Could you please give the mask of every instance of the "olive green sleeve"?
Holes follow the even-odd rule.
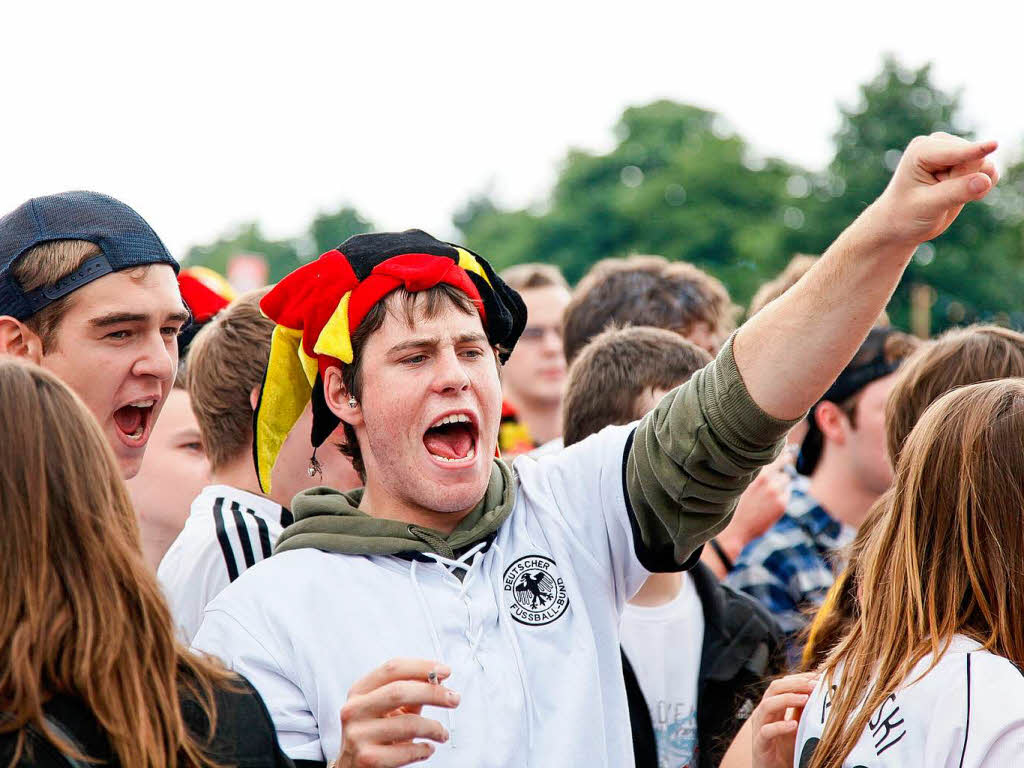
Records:
[[[751,398],[736,366],[730,339],[713,362],[670,393],[640,422],[626,456],[625,483],[636,552],[642,564],[650,571],[673,571],[693,564],[688,561],[705,542],[726,526],[740,496],[762,466],[772,461],[782,449],[784,435],[801,420],[785,421],[768,416]]]

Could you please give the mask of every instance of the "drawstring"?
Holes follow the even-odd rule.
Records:
[[[496,602],[499,624],[508,638],[513,650],[522,686],[526,711],[528,741],[527,762],[533,754],[534,742],[533,724],[534,710],[534,704],[526,668],[516,632],[506,609],[500,582],[493,581],[492,586]],[[494,547],[500,563],[504,561],[504,555],[499,543],[495,540]]]
[[[440,641],[435,625],[417,576],[418,561],[413,559],[410,571],[411,581],[420,607],[429,628],[434,649],[435,658],[438,662],[443,663],[443,658]],[[445,713],[451,748],[455,748],[455,735],[452,720],[451,710],[446,708]]]
[[[465,604],[469,618],[469,624],[465,635],[470,647],[470,655],[483,669],[483,665],[477,655],[477,651],[485,630],[482,624],[474,635],[470,634],[472,619],[468,590],[479,568],[475,568],[476,562],[474,556],[487,546],[487,542],[481,542],[468,550],[459,559],[451,559],[435,553],[427,552],[423,555],[446,567],[451,572],[457,569],[461,569],[465,572],[464,577],[460,582],[460,591],[459,595]]]

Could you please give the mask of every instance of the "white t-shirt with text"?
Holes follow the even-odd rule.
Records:
[[[915,667],[906,684],[889,696],[872,716],[864,733],[843,764],[844,768],[1005,768],[1024,764],[1024,676],[1016,666],[1006,659],[980,649],[980,644],[958,635],[935,667],[919,680],[921,673],[930,665],[932,657],[928,655]],[[827,724],[834,692],[842,683],[841,672],[826,690],[824,677],[818,683],[803,712],[798,730],[793,768],[806,768]]]
[[[684,573],[679,594],[674,600],[661,606],[643,607],[626,604],[621,623],[621,644],[634,670],[650,712],[658,750],[659,768],[694,768],[697,764],[697,709],[698,683],[704,633],[703,608],[691,575]]]

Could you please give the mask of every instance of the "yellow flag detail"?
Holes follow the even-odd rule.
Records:
[[[491,284],[485,272],[476,259],[473,254],[461,248],[457,248],[459,255],[459,259],[458,266],[469,272],[475,273],[482,277],[489,286]]]
[[[348,312],[351,290],[344,295],[330,318],[322,330],[314,347],[314,352],[318,355],[325,355],[336,358],[347,365],[353,361],[353,353],[349,325]]]
[[[311,398],[312,389],[305,361],[311,359],[300,353],[302,332],[278,325],[274,328],[268,365],[256,420],[254,439],[258,479],[264,492],[270,493],[272,470],[286,437],[301,415]],[[314,359],[314,380],[316,363]]]

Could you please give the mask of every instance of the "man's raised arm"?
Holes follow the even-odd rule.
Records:
[[[626,483],[637,556],[650,571],[678,569],[702,543],[725,527],[739,497],[761,466],[776,457],[785,433],[818,400],[852,358],[890,298],[917,246],[945,231],[966,203],[983,198],[998,179],[988,156],[996,147],[996,142],[970,142],[944,133],[912,140],[885,192],[842,234],[800,282],[745,323],[711,364],[665,398],[639,425],[626,462]]]
[[[941,234],[957,216],[965,203],[984,198],[998,178],[987,156],[997,147],[995,142],[971,142],[943,133],[912,140],[886,190],[836,241],[796,286],[745,323],[735,337],[733,347],[736,364],[754,402],[767,413],[783,420],[799,417],[819,399],[851,359],[885,307],[918,245]]]

